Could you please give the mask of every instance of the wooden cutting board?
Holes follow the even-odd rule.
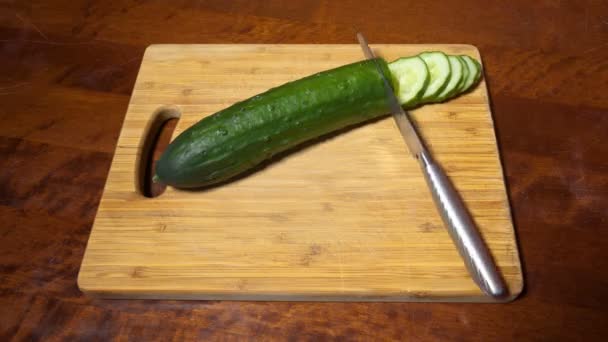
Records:
[[[137,164],[147,130],[157,115],[182,112],[173,137],[205,116],[282,83],[362,59],[359,45],[347,45],[153,45],[146,50],[78,278],[79,289],[89,294],[103,297],[138,298],[266,300],[405,301],[492,301],[475,286],[437,213],[416,160],[411,157],[390,115],[289,154],[255,173],[230,184],[205,191],[185,191],[169,188],[158,198],[144,198],[136,182]],[[511,300],[521,292],[523,281],[515,236],[498,152],[486,85],[483,80],[473,92],[444,104],[427,105],[411,112],[421,134],[460,192],[473,215],[511,291]],[[392,45],[372,45],[378,54],[390,60],[428,50],[439,50],[453,54],[468,54],[480,60],[479,51],[472,45]],[[174,111],[162,109],[170,104]]]

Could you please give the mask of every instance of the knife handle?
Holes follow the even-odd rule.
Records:
[[[419,156],[419,160],[428,185],[437,208],[449,233],[464,261],[471,276],[483,292],[495,298],[505,297],[509,291],[497,268],[491,255],[462,200],[449,179],[441,168],[425,149]]]

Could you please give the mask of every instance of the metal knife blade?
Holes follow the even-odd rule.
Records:
[[[416,158],[418,158],[425,148],[413,125],[408,117],[408,115],[399,103],[389,82],[384,75],[380,66],[375,59],[376,58],[373,52],[370,48],[365,38],[362,33],[358,32],[357,34],[357,38],[367,59],[373,60],[381,75],[383,80],[386,94],[393,117],[402,134],[403,138],[407,145],[411,154]]]
[[[504,298],[508,293],[508,289],[486,245],[462,199],[441,167],[435,162],[430,153],[425,147],[410,120],[409,116],[401,106],[391,86],[362,33],[358,32],[357,38],[367,59],[373,59],[376,66],[383,80],[386,94],[390,106],[391,112],[410,151],[418,160],[438,211],[472,278],[484,293],[495,298]]]

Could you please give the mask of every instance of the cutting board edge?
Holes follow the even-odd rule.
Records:
[[[332,302],[422,302],[487,303],[508,303],[513,301],[521,295],[521,291],[500,299],[493,298],[482,294],[460,295],[452,293],[430,295],[426,293],[419,292],[408,295],[346,295],[339,293],[332,294],[290,293],[218,293],[186,291],[160,291],[156,289],[147,289],[137,290],[132,288],[128,290],[122,289],[90,289],[78,282],[78,289],[89,297],[104,299],[145,299],[168,300],[202,300],[207,301],[218,300],[241,301],[265,301]]]
[[[487,100],[486,104],[490,122],[492,127],[494,146],[498,160],[498,166],[502,181],[504,190],[505,201],[511,228],[510,232],[514,242],[514,248],[512,258],[518,268],[517,277],[513,282],[516,284],[509,284],[512,294],[509,301],[515,300],[517,298],[524,292],[525,282],[520,253],[520,248],[517,237],[513,215],[511,200],[507,186],[507,179],[504,170],[504,166],[503,157],[499,147],[499,145],[494,117],[494,113],[492,109],[490,96],[486,79],[484,63],[479,50],[475,45],[468,45],[477,51],[478,58],[482,68],[482,81],[484,84],[483,91]],[[513,285],[516,288],[512,289]]]
[[[314,301],[394,301],[409,302],[413,301],[428,302],[497,302],[483,295],[475,296],[466,296],[454,298],[439,296],[428,297],[414,296],[344,296],[336,293],[334,300],[331,296],[318,296],[307,294],[300,295],[286,294],[239,294],[231,293],[212,295],[197,293],[168,292],[159,295],[146,293],[146,289],[138,290],[132,288],[128,291],[123,291],[126,295],[115,293],[111,290],[99,290],[82,285],[79,271],[78,285],[81,290],[88,295],[101,298],[142,298],[220,300],[226,299],[235,300],[241,300]],[[510,199],[506,190],[506,182],[503,165],[503,160],[499,150],[493,114],[489,100],[487,86],[483,86],[483,92],[485,96],[494,136],[494,143],[505,190],[512,234],[515,242],[513,258],[518,269],[517,277],[510,284],[515,286],[512,296],[498,302],[506,302],[516,299],[521,293],[524,287],[523,273],[510,202]],[[262,46],[275,46],[296,45],[303,46],[307,45],[314,46],[338,46],[351,47],[357,44],[237,44],[239,45]],[[446,46],[465,47],[472,50],[482,63],[480,52],[476,46],[469,44],[414,44],[416,45],[435,46],[439,47]],[[153,44],[147,47],[144,54],[144,61],[148,53],[156,48],[166,48],[176,44]],[[201,46],[234,46],[234,44],[187,44],[192,47]],[[380,48],[384,46],[407,45],[411,44],[372,44],[372,48]],[[86,263],[86,250],[81,267]],[[102,192],[106,192],[107,179]],[[124,120],[121,129],[121,135],[124,128]],[[185,46],[177,44],[182,48]],[[114,163],[115,154],[112,161]],[[95,227],[95,221],[92,226]]]

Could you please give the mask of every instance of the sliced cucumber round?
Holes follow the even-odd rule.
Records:
[[[418,55],[423,59],[427,66],[430,74],[430,78],[429,83],[424,92],[421,101],[424,102],[429,102],[435,100],[436,98],[447,84],[449,80],[451,72],[450,63],[448,58],[443,52],[425,52]]]
[[[483,71],[482,67],[479,61],[476,60],[471,58],[474,62],[477,68],[477,74],[474,83],[475,84],[480,81]]]
[[[475,84],[481,74],[481,70],[476,61],[472,58],[466,55],[459,56],[462,58],[467,66],[469,73],[466,81],[461,92],[465,92],[471,89],[472,85]]]
[[[447,84],[436,98],[437,103],[445,100],[456,92],[458,91],[458,86],[460,85],[463,75],[462,71],[463,67],[458,57],[450,55],[449,54],[448,59],[450,63],[451,73],[449,80]]]
[[[462,68],[462,78],[458,86],[458,88],[455,94],[453,95],[458,95],[464,91],[465,89],[465,85],[467,82],[469,74],[469,69],[467,66],[467,64],[462,57],[463,56],[454,56],[457,57],[461,64]]]
[[[428,84],[430,78],[426,63],[419,56],[401,58],[389,63],[388,66],[393,79],[393,86],[397,97],[401,105],[406,106],[415,106],[419,101]]]

